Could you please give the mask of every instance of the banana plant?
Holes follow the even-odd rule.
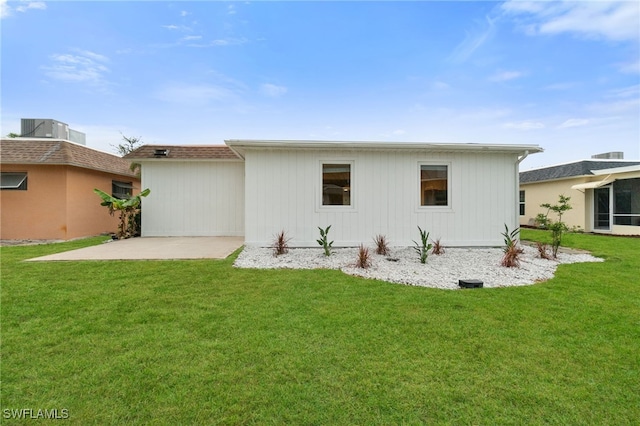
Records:
[[[110,215],[114,215],[114,212],[118,211],[119,215],[120,223],[118,227],[118,231],[116,235],[118,239],[123,239],[132,237],[135,233],[135,222],[134,218],[137,212],[138,213],[142,198],[148,196],[151,190],[147,188],[139,194],[128,198],[122,199],[114,197],[113,196],[98,189],[94,189],[94,191],[102,200],[101,205],[107,207]]]

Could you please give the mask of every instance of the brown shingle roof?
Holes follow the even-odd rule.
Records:
[[[70,142],[56,139],[39,139],[14,138],[10,139],[1,139],[0,144],[0,164],[35,164],[58,165],[68,165],[127,176],[137,176],[130,169],[131,162],[120,157]]]
[[[235,152],[225,145],[194,145],[190,146],[182,145],[145,145],[127,154],[124,158],[132,160],[153,159],[169,159],[192,160],[207,159],[230,160],[240,160],[241,158]],[[168,150],[167,156],[156,156],[156,150]]]

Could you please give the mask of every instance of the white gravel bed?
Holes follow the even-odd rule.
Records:
[[[499,248],[446,248],[446,252],[441,255],[430,254],[425,265],[421,264],[415,251],[412,247],[392,249],[389,256],[376,255],[373,248],[369,248],[371,255],[371,265],[367,270],[355,267],[358,252],[358,248],[344,248],[334,249],[331,256],[327,257],[321,248],[292,249],[286,254],[276,257],[270,248],[245,247],[233,265],[240,268],[273,269],[338,269],[347,274],[401,284],[446,289],[459,289],[458,279],[477,279],[482,281],[487,288],[530,285],[553,277],[558,264],[605,261],[588,254],[558,253],[558,260],[539,259],[537,249],[529,246],[521,246],[524,250],[519,267],[509,268],[499,265],[504,252]],[[398,259],[392,262],[387,258]]]

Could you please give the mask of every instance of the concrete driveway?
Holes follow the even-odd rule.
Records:
[[[158,260],[181,259],[224,259],[240,247],[244,241],[244,237],[143,237],[108,242],[98,245],[40,257],[31,259],[28,261],[65,261],[88,260]]]

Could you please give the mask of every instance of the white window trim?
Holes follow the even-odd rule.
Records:
[[[521,218],[522,217],[526,216],[526,193],[525,190],[519,190],[518,195],[518,214]],[[520,201],[520,194],[523,193],[525,200],[525,201]],[[520,214],[521,208],[521,206],[524,206],[524,214]]]
[[[332,212],[349,211],[351,212],[356,211],[356,206],[355,195],[357,190],[355,180],[356,173],[355,170],[355,160],[331,159],[324,158],[319,160],[316,173],[317,173],[318,179],[316,198],[316,211],[321,212]],[[350,165],[350,175],[351,191],[350,197],[351,205],[323,205],[322,201],[323,193],[323,164],[341,164]]]
[[[26,172],[2,172],[3,175],[15,175],[19,177],[21,176],[22,177],[19,183],[10,185],[2,186],[1,185],[1,189],[6,190],[21,190],[20,187],[24,184],[28,177],[28,173]]]
[[[452,176],[452,165],[450,161],[418,161],[416,169],[416,173],[414,181],[414,192],[417,204],[417,209],[419,212],[430,211],[434,211],[449,212],[453,211],[452,198],[453,183]],[[421,166],[447,166],[447,206],[425,206],[421,205],[421,196],[420,192],[421,188]]]

